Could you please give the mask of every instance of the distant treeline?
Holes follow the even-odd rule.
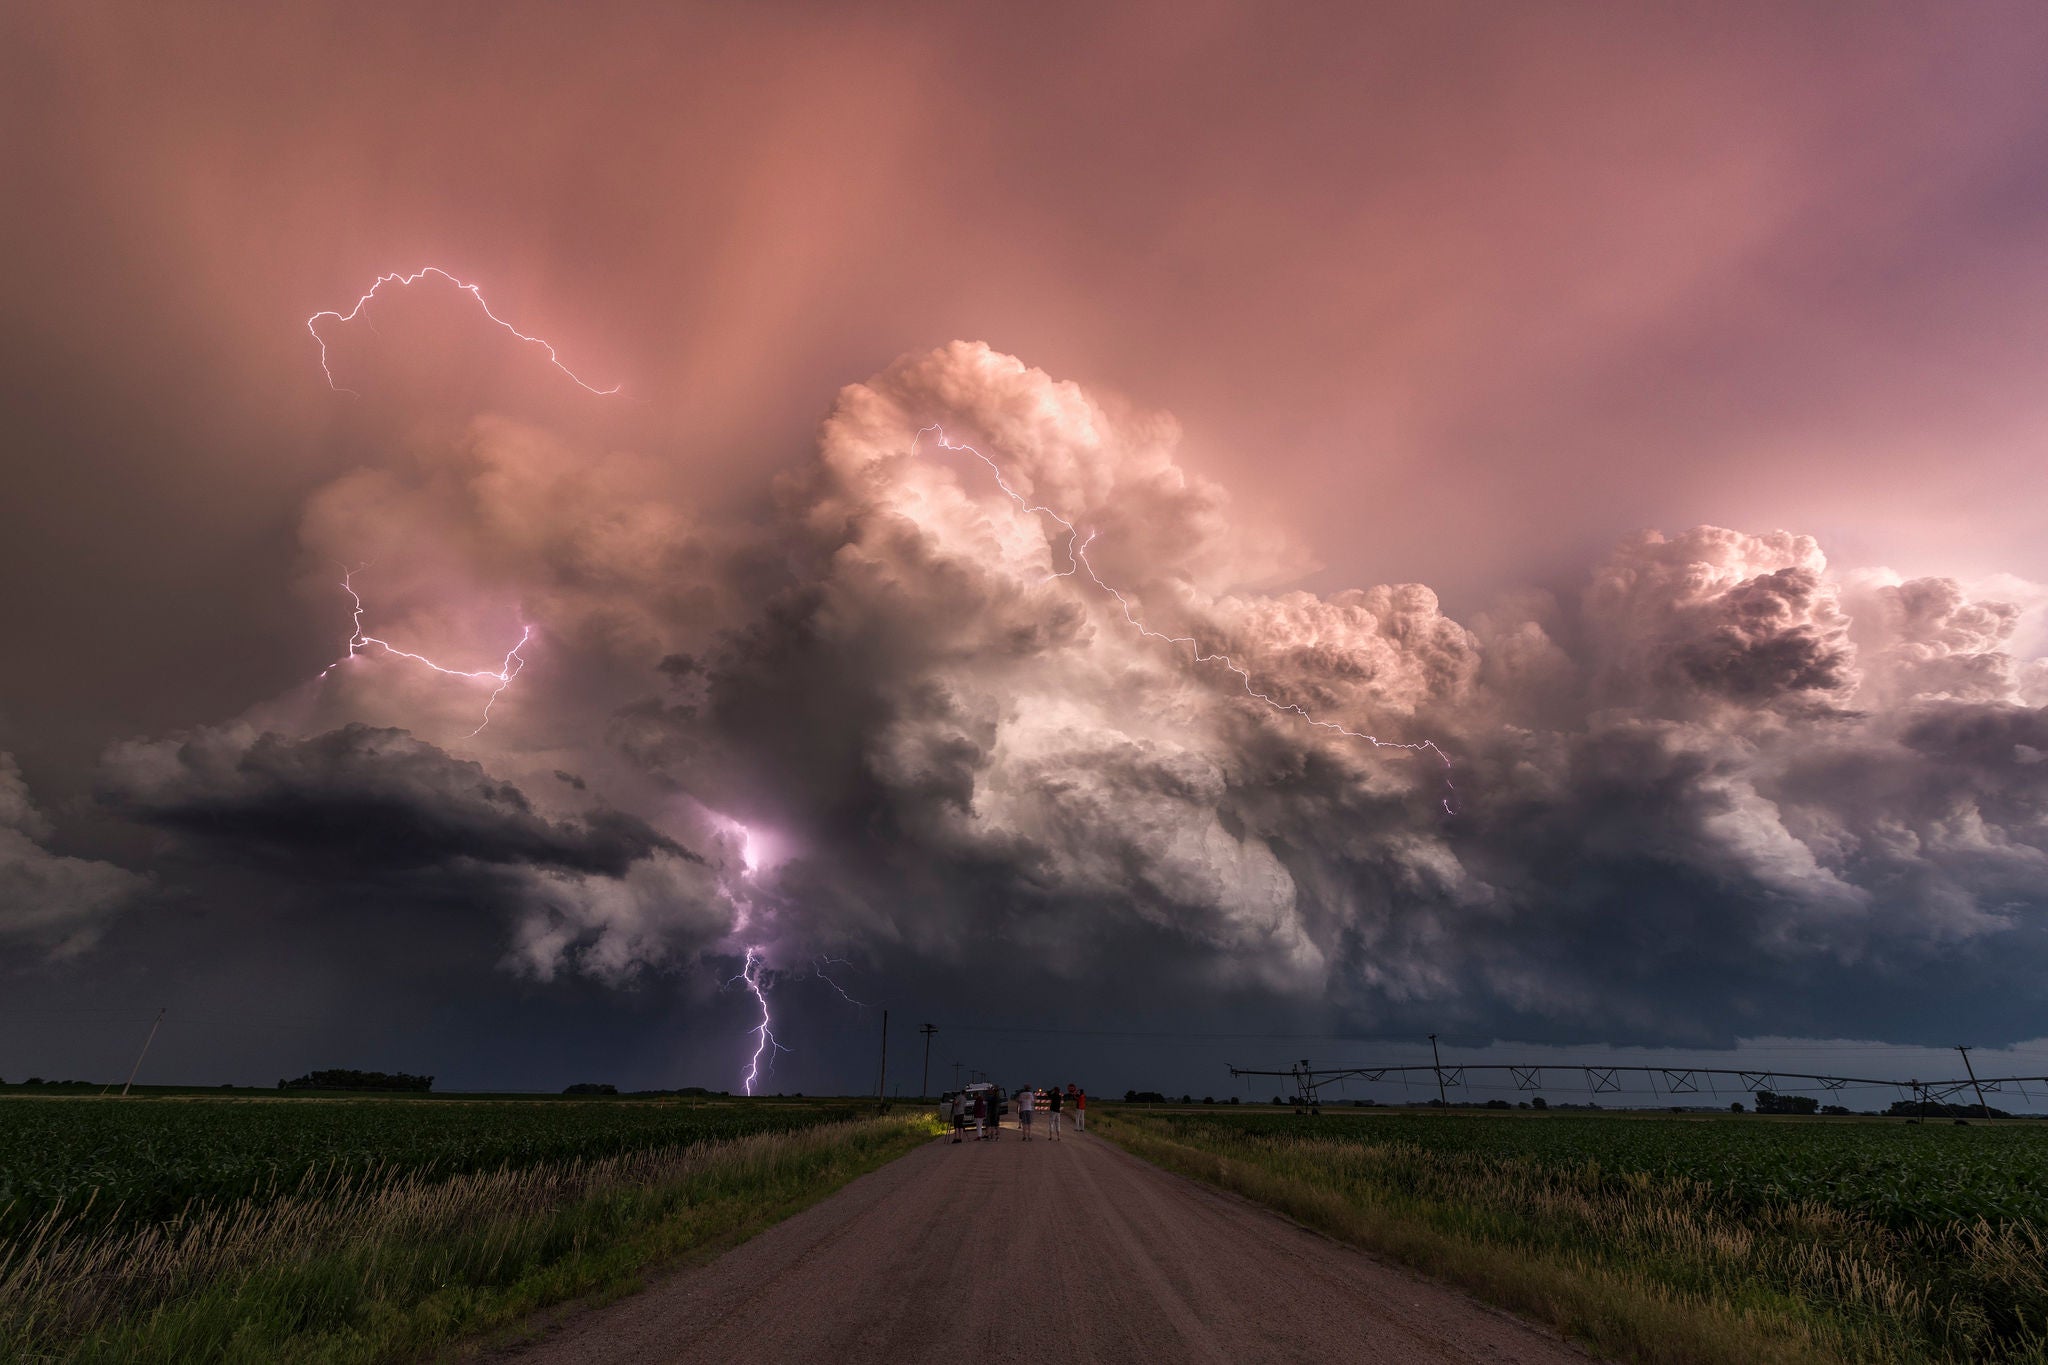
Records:
[[[388,1073],[347,1069],[331,1069],[310,1072],[296,1079],[278,1081],[278,1090],[326,1090],[404,1092],[429,1092],[435,1078],[404,1073]]]
[[[624,1098],[693,1098],[726,1097],[729,1093],[723,1090],[715,1091],[699,1086],[689,1086],[677,1089],[655,1090],[639,1090],[624,1092]],[[566,1096],[620,1096],[621,1092],[611,1083],[573,1083],[561,1092]]]
[[[1987,1105],[1922,1102],[1913,1100],[1899,1100],[1890,1105],[1884,1114],[1889,1117],[1966,1119],[1983,1117],[1994,1118],[2009,1118],[2014,1116],[2007,1111]]]

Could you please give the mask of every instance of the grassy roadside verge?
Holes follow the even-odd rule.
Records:
[[[1408,1142],[1249,1136],[1237,1130],[1134,1113],[1091,1112],[1091,1127],[1142,1159],[1267,1205],[1327,1234],[1386,1256],[1545,1324],[1612,1358],[1666,1365],[1735,1365],[1739,1362],[2048,1360],[2048,1252],[2036,1227],[1962,1222],[1913,1230],[1895,1229],[1815,1201],[1742,1206],[1702,1181],[1603,1171],[1594,1161],[1577,1164],[1434,1150]]]
[[[417,1359],[466,1338],[503,1329],[552,1304],[630,1291],[649,1267],[740,1240],[911,1149],[936,1132],[928,1115],[824,1124],[808,1129],[439,1178],[413,1173],[311,1177],[287,1197],[200,1208],[171,1223],[119,1231],[51,1218],[0,1249],[0,1358],[28,1362],[378,1362]]]

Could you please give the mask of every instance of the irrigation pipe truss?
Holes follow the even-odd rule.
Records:
[[[1426,1077],[1441,1087],[1466,1087],[1468,1073],[1506,1073],[1517,1091],[1543,1090],[1545,1072],[1571,1075],[1591,1094],[1623,1093],[1625,1078],[1642,1077],[1654,1094],[1679,1095],[1718,1093],[1717,1078],[1732,1078],[1729,1093],[1813,1089],[1831,1093],[1852,1086],[1890,1088],[1933,1104],[1967,1091],[1997,1094],[2010,1084],[2031,1103],[2025,1087],[2030,1081],[2048,1090],[2048,1075],[1980,1077],[1934,1080],[1879,1078],[1728,1068],[1566,1064],[1430,1064],[1313,1068],[1304,1062],[1285,1069],[1254,1069],[1229,1066],[1232,1077],[1276,1077],[1293,1081],[1299,1102],[1318,1104],[1320,1088],[1349,1080],[1372,1082]]]

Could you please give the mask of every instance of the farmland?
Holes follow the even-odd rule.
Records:
[[[808,1102],[150,1098],[0,1100],[0,1176],[12,1202],[0,1216],[0,1359],[31,1361],[411,1359],[471,1336],[506,1328],[553,1302],[633,1288],[646,1267],[728,1245],[923,1141],[932,1128],[924,1116],[862,1117],[856,1105]]]
[[[53,1099],[0,1101],[0,1235],[19,1230],[58,1208],[88,1211],[94,1222],[144,1223],[172,1217],[193,1200],[212,1202],[289,1191],[310,1175],[419,1173],[444,1175],[622,1153],[758,1133],[789,1132],[850,1115],[845,1105],[799,1102],[327,1099],[219,1099],[196,1097],[125,1102]]]
[[[1321,1229],[1396,1257],[1555,1325],[1623,1358],[1650,1360],[2041,1360],[2048,1342],[2048,1124],[1913,1125],[1885,1122],[1556,1115],[1494,1116],[1397,1111],[1371,1115],[1147,1114],[1121,1110],[1102,1125],[1105,1133],[1142,1156],[1273,1205]]]
[[[1610,1175],[1640,1174],[1708,1183],[1728,1201],[1752,1207],[1815,1200],[1904,1229],[1952,1219],[2031,1220],[2048,1226],[2048,1124],[1917,1124],[1563,1114],[1497,1118],[1407,1110],[1372,1116],[1196,1115],[1168,1122],[1176,1135],[1199,1135],[1203,1145],[1257,1144],[1308,1138],[1364,1145],[1393,1141],[1415,1145],[1436,1154],[1488,1161],[1527,1160],[1555,1167],[1595,1166]]]

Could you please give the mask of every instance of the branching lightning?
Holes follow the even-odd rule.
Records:
[[[772,1069],[774,1053],[788,1050],[777,1042],[772,1031],[772,1021],[763,979],[765,967],[758,947],[750,946],[745,950],[745,962],[741,973],[727,984],[744,983],[761,1008],[761,1022],[749,1033],[757,1041],[743,1080],[745,1094],[752,1095],[764,1069]]]
[[[827,964],[853,965],[846,960],[821,956],[813,959],[813,975],[833,988],[844,1000],[862,1010],[868,1008],[867,1004],[854,998],[832,977],[824,969]]]
[[[345,325],[359,317],[387,283],[407,288],[432,274],[472,297],[488,320],[522,342],[541,348],[552,365],[578,386],[597,396],[617,395],[621,386],[599,388],[585,381],[563,364],[554,346],[545,339],[525,333],[494,313],[478,287],[437,266],[426,266],[410,274],[395,272],[380,275],[348,311],[322,310],[307,318],[305,326],[319,348],[320,365],[331,389],[352,394],[357,391],[340,386],[332,373],[327,345],[318,325],[326,318]],[[322,676],[373,646],[391,655],[414,662],[447,676],[491,681],[494,686],[484,705],[482,717],[471,738],[488,726],[493,707],[526,663],[520,652],[531,641],[533,630],[529,624],[496,669],[470,670],[450,668],[416,652],[404,650],[380,638],[366,635],[361,628],[365,605],[353,586],[351,571],[345,573],[342,585],[354,604],[351,634],[344,657],[322,672]]]
[[[970,444],[950,441],[940,423],[922,427],[915,438],[913,454],[928,434],[936,433],[935,445],[947,451],[972,455],[989,469],[998,488],[1028,514],[1047,516],[1066,532],[1067,570],[1054,572],[1051,577],[1071,577],[1082,574],[1117,602],[1127,623],[1142,636],[1174,647],[1187,646],[1195,664],[1220,664],[1236,676],[1245,695],[1279,713],[1291,714],[1312,727],[1368,743],[1373,747],[1428,753],[1440,760],[1446,770],[1445,787],[1452,792],[1449,757],[1432,739],[1409,742],[1386,740],[1330,720],[1320,719],[1296,703],[1283,702],[1258,688],[1249,671],[1224,652],[1206,650],[1194,636],[1173,636],[1147,626],[1124,593],[1101,577],[1087,555],[1096,535],[1092,532],[1084,537],[1075,524],[1055,510],[1026,498],[1009,483],[997,461]],[[1441,800],[1446,814],[1455,814],[1451,797]]]
[[[1128,626],[1142,637],[1173,647],[1187,646],[1194,664],[1219,664],[1235,675],[1245,695],[1277,713],[1289,714],[1310,726],[1383,748],[1430,753],[1444,764],[1448,790],[1450,759],[1433,741],[1406,742],[1387,740],[1314,715],[1298,704],[1282,701],[1257,687],[1251,673],[1225,652],[1206,649],[1194,636],[1174,636],[1148,626],[1128,596],[1101,576],[1088,556],[1095,537],[1052,508],[1031,501],[1010,484],[998,462],[977,448],[950,440],[941,425],[935,424],[918,431],[912,453],[931,435],[941,450],[972,455],[988,468],[998,488],[1027,514],[1047,516],[1065,533],[1068,568],[1054,572],[1053,577],[1085,576],[1096,588],[1116,601]],[[598,397],[619,394],[622,386],[596,387],[566,367],[552,342],[520,330],[494,312],[478,287],[435,265],[407,273],[381,274],[347,311],[323,310],[306,318],[306,329],[318,347],[321,370],[334,391],[356,394],[336,381],[321,325],[325,320],[344,325],[359,319],[386,284],[407,288],[432,275],[470,296],[490,323],[545,354],[549,363],[580,388]],[[341,584],[354,606],[346,653],[322,673],[321,677],[373,648],[449,677],[492,683],[475,736],[488,726],[493,707],[525,666],[522,651],[533,637],[528,625],[496,669],[457,669],[363,632],[365,606],[353,583],[353,571],[345,571]],[[776,1054],[790,1051],[776,1040],[770,1003],[771,972],[760,943],[746,945],[741,970],[726,985],[744,985],[760,1009],[759,1021],[747,1034],[754,1041],[742,1081],[749,1096],[773,1068]],[[751,896],[742,884],[753,877],[758,857],[751,833],[739,825],[741,865],[738,878],[721,886],[740,912],[738,930],[745,933],[753,917]],[[834,959],[820,957],[813,961],[813,972],[849,1003],[864,1009],[825,969]],[[1444,799],[1444,810],[1453,811],[1451,799]]]
[[[751,1095],[765,1072],[772,1070],[776,1053],[790,1050],[778,1043],[773,1032],[772,1014],[767,996],[769,971],[759,945],[747,945],[741,972],[726,983],[728,987],[743,983],[761,1010],[759,1023],[748,1032],[755,1045],[742,1078],[744,1093]],[[753,899],[745,884],[753,878],[758,857],[752,832],[743,824],[727,821],[739,844],[740,864],[737,878],[728,878],[722,871],[718,878],[720,890],[738,913],[736,932],[745,932],[751,927],[754,915]]]
[[[382,639],[364,634],[361,622],[366,609],[359,593],[353,588],[352,570],[345,572],[341,585],[353,601],[352,630],[345,655],[320,673],[323,678],[367,649],[374,647],[389,655],[416,663],[443,675],[451,677],[491,681],[495,684],[485,703],[481,722],[468,736],[472,737],[488,726],[493,706],[523,668],[525,662],[520,651],[532,640],[532,626],[525,626],[517,643],[509,650],[497,670],[463,670],[446,667],[421,654],[401,649]]]
[[[346,324],[357,318],[386,283],[409,287],[430,274],[441,278],[472,297],[490,321],[522,342],[539,347],[546,352],[550,364],[580,387],[598,397],[619,394],[621,385],[599,388],[585,381],[562,363],[554,346],[542,338],[524,333],[493,312],[476,284],[464,281],[437,266],[426,266],[409,275],[394,272],[381,275],[346,313],[324,309],[309,317],[305,325],[319,347],[321,367],[332,389],[358,396],[354,390],[338,385],[329,365],[327,344],[317,325],[325,318]]]

